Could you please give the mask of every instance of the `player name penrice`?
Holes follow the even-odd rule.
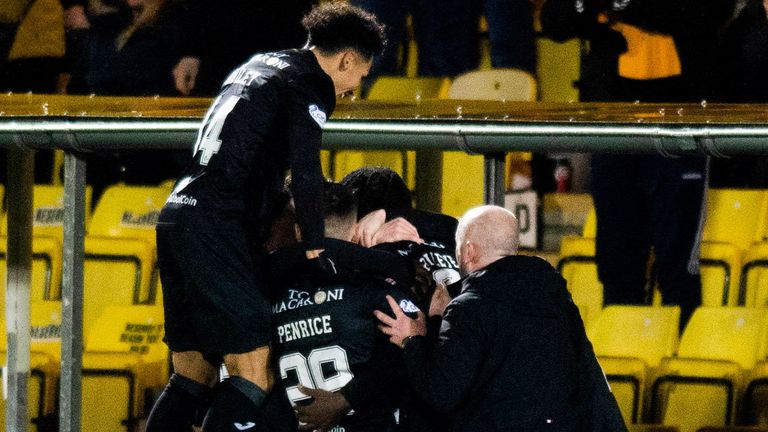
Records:
[[[332,333],[331,323],[331,319],[330,315],[324,315],[322,316],[309,318],[288,323],[277,327],[277,332],[281,343],[288,342],[303,338]]]

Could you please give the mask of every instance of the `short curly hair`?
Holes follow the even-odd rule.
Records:
[[[381,54],[386,44],[385,26],[379,22],[376,16],[360,8],[344,2],[334,1],[316,6],[303,18],[302,23],[309,35],[307,45],[316,47],[324,53],[335,54],[346,49],[353,49],[368,59]]]

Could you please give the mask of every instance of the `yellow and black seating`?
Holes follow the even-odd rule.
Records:
[[[146,390],[163,386],[168,380],[168,352],[163,342],[163,313],[161,305],[135,305],[131,306],[107,306],[88,335],[83,357],[82,402],[82,427],[84,431],[101,432],[134,431],[139,418],[149,415],[144,410]]]
[[[51,430],[50,426],[55,423],[55,414],[57,389],[56,385],[59,378],[61,341],[60,336],[61,310],[61,303],[57,301],[46,301],[40,302],[32,301],[31,306],[30,374],[28,385],[28,416],[30,420],[28,431]],[[7,330],[4,322],[0,322],[0,354],[5,362],[7,356]],[[0,397],[0,431],[5,431],[5,399]]]
[[[745,252],[765,233],[768,214],[768,194],[761,190],[711,189],[707,196],[707,209],[701,254],[702,306],[734,306],[745,303],[739,300],[739,279]]]
[[[450,82],[449,78],[429,77],[418,77],[382,76],[377,78],[368,93],[367,99],[372,101],[411,102],[426,99],[445,98]],[[412,190],[415,186],[415,151],[355,151],[345,150],[332,152],[331,156],[332,166],[330,170],[333,177],[339,179],[351,171],[366,165],[385,166],[390,168],[400,174]]]
[[[588,333],[596,354],[609,382],[627,423],[636,423],[641,419],[640,412],[648,378],[659,365],[662,358],[673,356],[676,351],[678,343],[678,333],[680,312],[678,307],[635,306],[621,306],[613,305],[605,307]]]
[[[702,307],[695,311],[683,334],[678,350],[678,357],[667,358],[663,360],[652,388],[651,414],[653,422],[678,426],[682,432],[692,432],[703,426],[734,424],[736,399],[743,390],[747,374],[759,360],[765,358],[768,335],[768,314],[763,310],[752,308],[724,307]]]

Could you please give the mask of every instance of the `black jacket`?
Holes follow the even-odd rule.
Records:
[[[439,339],[435,347],[429,347],[426,338],[415,338],[408,342],[403,352],[408,373],[416,392],[432,407],[451,416],[451,431],[626,431],[618,408],[595,358],[591,345],[586,337],[580,316],[567,291],[564,279],[548,264],[539,258],[510,255],[465,278],[461,294],[450,303],[444,315]]]
[[[618,2],[607,0],[546,0],[541,13],[542,32],[547,37],[560,41],[577,37],[588,42],[582,54],[581,76],[578,84],[582,101],[615,101],[621,92],[618,73],[618,56],[627,49],[626,42],[621,34],[611,29],[610,23],[601,24],[596,17],[600,14],[608,14],[612,20],[629,24],[650,32],[672,35],[681,61],[682,70],[680,94],[686,99],[694,100],[706,95],[704,90],[707,67],[719,28],[727,21],[733,9],[734,0],[633,0]],[[615,3],[619,3],[624,7],[617,9]]]
[[[282,209],[285,173],[290,169],[292,174],[291,189],[295,204],[297,218],[304,240],[310,248],[317,248],[324,235],[324,226],[319,202],[322,196],[323,180],[319,158],[323,124],[335,108],[335,92],[332,80],[322,69],[311,50],[289,50],[273,53],[259,54],[231,73],[206,117],[195,147],[195,158],[182,174],[160,216],[159,229],[171,227],[198,232],[220,232],[225,231],[256,235],[259,243],[267,233],[272,221]]]

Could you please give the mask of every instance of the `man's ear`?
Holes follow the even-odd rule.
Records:
[[[355,64],[357,60],[357,54],[352,50],[347,50],[342,53],[340,60],[339,70],[344,72],[352,68]]]
[[[477,262],[478,252],[476,244],[470,241],[466,241],[466,246],[464,256],[465,254],[465,262],[469,264],[473,264]]]

